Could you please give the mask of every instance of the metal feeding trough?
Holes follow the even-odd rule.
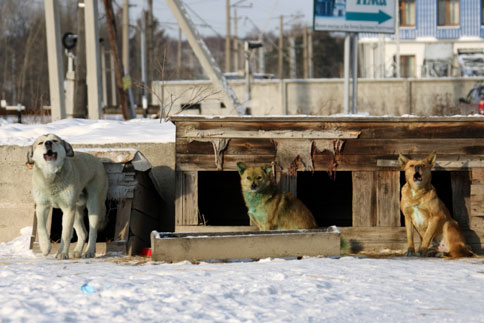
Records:
[[[186,260],[193,262],[204,260],[254,259],[258,259],[270,257],[333,256],[340,256],[340,233],[336,227],[311,230],[267,231],[228,232],[206,233],[177,233],[152,231],[151,238],[152,260],[159,261],[176,262]]]

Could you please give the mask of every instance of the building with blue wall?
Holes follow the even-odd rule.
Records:
[[[397,74],[396,63],[400,55],[400,73],[402,77],[470,76],[484,75],[484,41],[483,8],[484,0],[399,0],[399,38],[392,34],[379,35],[371,34],[360,34],[360,50],[361,76],[370,78],[393,77]]]

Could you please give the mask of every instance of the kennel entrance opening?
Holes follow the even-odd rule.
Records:
[[[351,172],[343,171],[336,172],[333,176],[327,172],[320,171],[314,172],[298,172],[297,177],[297,197],[311,210],[319,227],[326,227],[334,225],[340,227],[352,227],[352,177]]]
[[[240,177],[238,172],[230,171],[223,172],[211,171],[198,172],[198,198],[199,218],[198,220],[200,225],[215,226],[249,226],[250,222],[240,186]]]

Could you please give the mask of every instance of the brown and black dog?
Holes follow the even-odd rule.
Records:
[[[289,192],[284,193],[278,190],[272,180],[271,173],[272,169],[270,165],[265,166],[247,167],[243,162],[238,162],[237,165],[241,180],[241,187],[243,196],[248,210],[248,214],[250,218],[257,226],[261,230],[283,230],[306,229],[313,229],[317,228],[316,222],[310,210],[298,199]]]
[[[464,236],[457,222],[452,218],[447,208],[437,195],[436,191],[431,182],[431,170],[436,159],[436,152],[429,154],[424,160],[412,160],[400,154],[398,160],[400,164],[405,172],[406,182],[401,191],[401,210],[404,214],[408,249],[405,256],[431,256],[440,253],[446,256],[455,257],[469,257],[474,255],[472,251],[466,245]],[[420,250],[416,253],[415,250],[413,236],[414,227],[421,238]],[[430,246],[433,241],[437,248]]]

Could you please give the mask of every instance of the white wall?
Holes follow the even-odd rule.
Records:
[[[360,79],[358,85],[358,112],[367,112],[374,116],[411,114],[426,115],[446,115],[451,114],[455,111],[460,97],[465,97],[475,83],[482,79],[476,78],[449,78],[415,79],[399,79],[390,78],[377,80],[367,79]],[[317,79],[295,80],[286,79],[282,81],[274,80],[254,81],[252,88],[252,98],[251,105],[252,115],[293,115],[297,114],[328,115],[339,113],[344,113],[343,79]],[[165,106],[173,103],[172,112],[178,111],[181,104],[193,101],[193,94],[201,92],[211,94],[201,104],[201,114],[208,115],[224,115],[229,112],[219,106],[223,99],[212,87],[209,81],[175,81],[165,83]],[[245,97],[245,86],[243,81],[230,82],[241,102]],[[158,94],[153,97],[153,104],[159,105],[161,96],[161,82],[153,82],[153,91]],[[198,113],[198,111],[186,111],[185,113]]]

